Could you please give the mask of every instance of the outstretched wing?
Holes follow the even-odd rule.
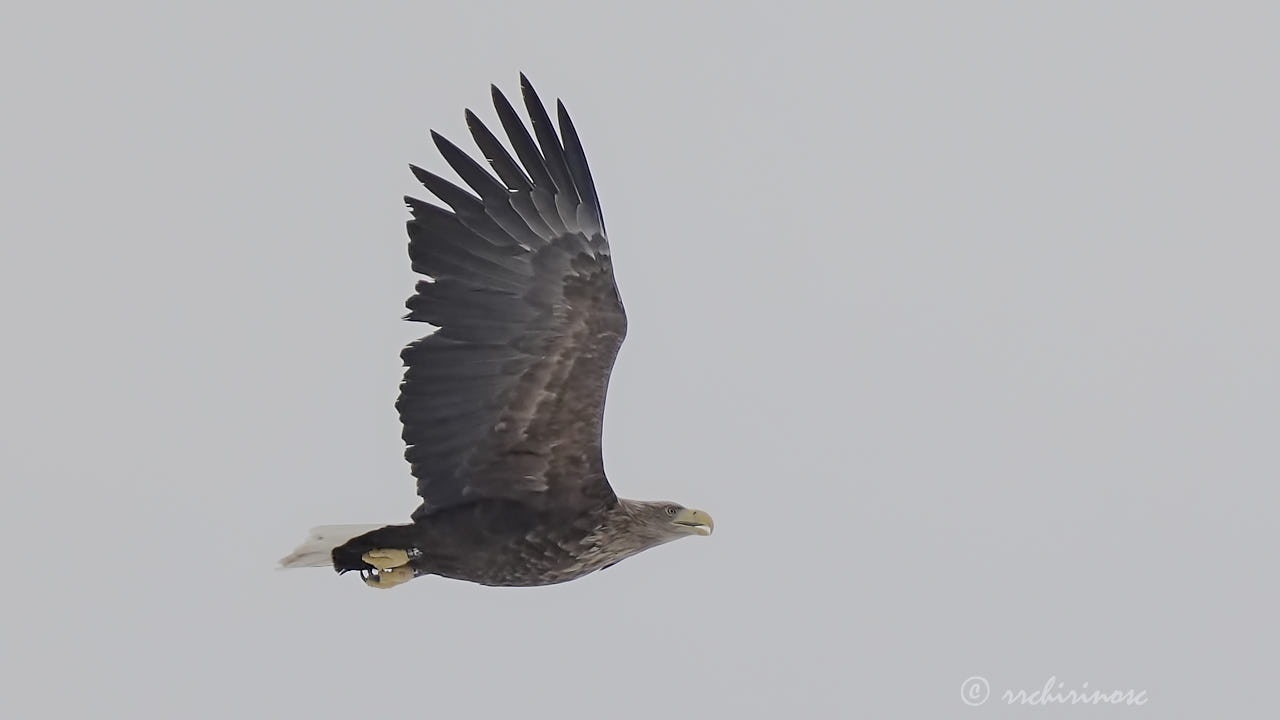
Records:
[[[504,95],[494,86],[492,100],[518,162],[472,112],[466,111],[467,126],[497,178],[444,138],[432,132],[436,147],[473,193],[412,165],[415,176],[451,210],[406,197],[413,216],[408,223],[412,269],[433,279],[418,281],[406,319],[436,324],[438,331],[406,347],[401,356],[407,367],[397,404],[412,470],[424,501],[414,518],[478,498],[506,498],[544,509],[578,510],[617,501],[603,473],[601,430],[608,379],[626,330],[625,312],[616,288],[600,207],[580,142],[563,104],[557,103],[560,137],[528,80],[521,74],[522,95],[534,130],[532,137]]]

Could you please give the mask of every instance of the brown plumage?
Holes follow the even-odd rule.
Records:
[[[406,370],[398,403],[408,460],[422,501],[409,524],[387,526],[351,537],[339,528],[324,528],[282,563],[287,566],[315,564],[326,548],[337,571],[360,570],[371,585],[398,584],[409,577],[433,574],[491,585],[543,585],[573,579],[682,535],[710,533],[710,516],[674,503],[619,500],[606,479],[601,451],[603,413],[610,372],[626,332],[626,316],[616,286],[602,214],[582,146],[563,104],[557,103],[559,137],[531,84],[521,75],[521,87],[533,134],[496,86],[492,90],[497,115],[515,154],[514,158],[474,114],[466,111],[467,126],[494,175],[438,134],[431,134],[441,154],[472,192],[423,169],[410,166],[417,179],[450,209],[410,198],[409,253],[414,270],[432,279],[418,282],[406,319],[434,324],[440,329],[403,350]],[[376,558],[382,550],[403,550],[398,566]]]

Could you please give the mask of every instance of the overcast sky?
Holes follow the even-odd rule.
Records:
[[[1235,11],[1226,3],[887,3],[856,9],[769,3],[498,4],[476,3],[220,3],[199,14],[172,4],[99,3],[76,10],[29,4],[9,14],[0,33],[4,100],[0,277],[4,596],[0,715],[15,718],[437,717],[441,718],[882,717],[1231,717],[1274,705],[1280,339],[1277,9]],[[604,456],[612,483],[624,497],[676,500],[714,513],[717,534],[669,544],[577,582],[542,589],[496,589],[428,577],[384,594],[324,570],[276,572],[274,563],[319,523],[404,521],[416,505],[395,414],[400,347],[422,329],[399,319],[411,288],[401,195],[417,193],[406,163],[445,170],[426,133],[432,127],[468,147],[463,107],[490,121],[489,82],[516,94],[519,70],[572,110],[599,188],[631,327],[609,393]],[[1145,692],[1145,707],[1012,707],[999,695],[1045,686]],[[968,677],[986,679],[991,698],[974,710],[960,696]]]

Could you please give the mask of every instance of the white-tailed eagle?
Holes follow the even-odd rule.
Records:
[[[713,527],[709,514],[673,503],[618,499],[604,474],[601,439],[604,406],[611,369],[626,332],[626,318],[616,285],[604,221],[582,145],[562,102],[557,104],[558,133],[529,81],[521,75],[521,90],[532,134],[497,87],[491,90],[498,118],[515,157],[471,111],[465,112],[468,128],[492,173],[442,136],[431,133],[436,146],[470,191],[413,165],[414,176],[447,208],[407,197],[409,252],[413,270],[429,278],[418,282],[405,318],[438,326],[438,330],[402,350],[406,370],[397,404],[409,461],[422,501],[408,524],[381,526],[327,526],[314,529],[310,538],[280,563],[286,567],[331,566],[341,573],[354,570],[373,588],[393,587],[420,575],[437,575],[496,586],[546,585],[575,579],[654,546],[689,535],[709,535]]]

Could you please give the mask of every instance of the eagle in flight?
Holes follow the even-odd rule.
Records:
[[[529,80],[521,74],[521,91],[532,134],[497,87],[491,89],[497,116],[515,155],[468,109],[467,126],[492,173],[443,136],[431,133],[436,147],[470,191],[422,168],[410,166],[415,177],[448,209],[407,196],[409,249],[412,270],[430,278],[418,281],[405,319],[435,325],[435,332],[407,346],[400,354],[406,368],[397,403],[408,459],[422,500],[408,524],[322,526],[280,564],[285,567],[332,567],[340,573],[356,570],[369,587],[390,589],[418,576],[436,575],[494,586],[537,586],[573,580],[652,547],[690,535],[710,535],[714,526],[708,513],[666,501],[619,499],[607,480],[602,459],[602,420],[609,377],[627,328],[597,194],[579,137],[563,104],[556,102],[559,134]]]

